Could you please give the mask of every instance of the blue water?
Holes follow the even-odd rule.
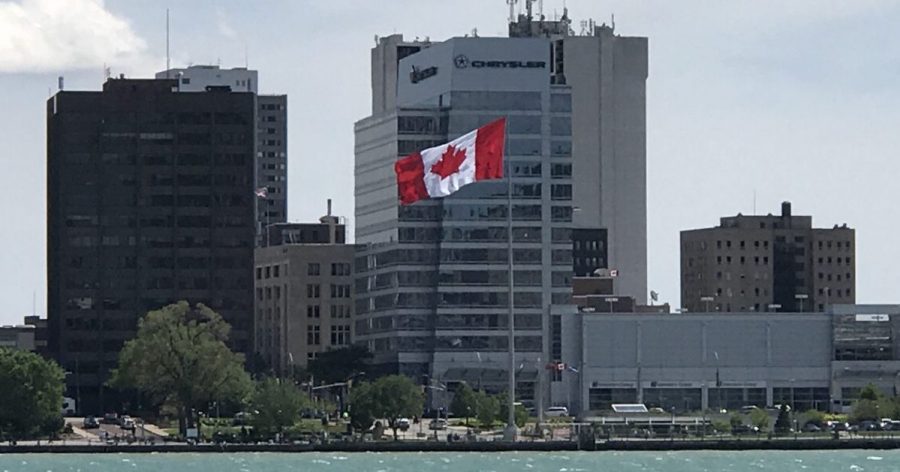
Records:
[[[855,451],[764,451],[730,452],[707,451],[691,452],[575,452],[541,453],[526,452],[488,453],[306,453],[166,454],[20,454],[0,455],[0,472],[109,472],[113,471],[182,472],[261,472],[306,471],[354,472],[445,471],[493,471],[497,472],[518,471],[586,472],[599,471],[656,471],[673,472],[688,471],[733,472],[756,471],[861,472],[900,472],[900,451],[859,450]]]

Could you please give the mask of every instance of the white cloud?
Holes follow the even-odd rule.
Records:
[[[46,72],[79,69],[99,68],[104,64],[121,65],[140,61],[147,48],[146,42],[135,33],[128,22],[105,9],[103,0],[19,0],[0,2],[0,73],[31,72]]]

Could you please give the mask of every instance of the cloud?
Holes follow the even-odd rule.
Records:
[[[105,64],[124,65],[141,61],[146,52],[147,43],[135,33],[127,21],[113,14],[105,8],[103,0],[16,0],[18,1],[0,1],[0,73],[33,73],[98,68]]]
[[[219,33],[223,36],[229,39],[236,39],[238,35],[237,31],[232,27],[230,22],[227,16],[224,11],[220,8],[216,8],[216,22]]]

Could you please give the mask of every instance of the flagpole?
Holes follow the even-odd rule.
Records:
[[[508,408],[507,427],[505,433],[505,439],[512,441],[516,440],[517,431],[515,421],[515,390],[516,386],[515,373],[515,341],[514,318],[514,262],[513,239],[512,192],[512,165],[507,156],[507,199],[508,261],[508,334],[509,363]]]

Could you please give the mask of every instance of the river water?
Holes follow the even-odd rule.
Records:
[[[464,471],[546,471],[550,472],[639,471],[679,472],[684,471],[738,472],[778,471],[836,472],[840,471],[893,472],[900,471],[900,451],[854,450],[850,451],[753,451],[739,452],[700,451],[688,452],[568,452],[450,453],[217,453],[197,454],[177,453],[127,454],[14,454],[0,455],[0,472],[110,472],[114,471],[181,472],[262,472],[309,471],[349,472]]]

